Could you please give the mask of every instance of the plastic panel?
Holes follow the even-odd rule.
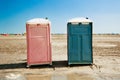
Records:
[[[67,28],[67,32],[68,32],[67,36],[68,40],[67,38],[68,44],[68,64],[91,64],[93,62],[92,57],[92,23],[87,24],[83,24],[79,23],[80,24],[74,24],[68,23]]]
[[[43,25],[39,24],[26,24],[27,36],[27,65],[31,65],[42,64],[50,64],[52,63],[51,58],[51,52],[50,37],[50,27],[48,23],[48,25],[44,24],[46,25],[41,24]]]

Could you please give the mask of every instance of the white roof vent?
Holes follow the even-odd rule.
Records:
[[[88,22],[92,22],[90,19],[81,17],[79,18],[78,16],[77,18],[73,18],[68,21],[70,23],[75,23]]]
[[[48,24],[52,23],[48,20],[43,18],[35,18],[33,19],[29,20],[28,19],[27,24]]]

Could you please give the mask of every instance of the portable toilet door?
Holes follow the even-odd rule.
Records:
[[[68,65],[73,64],[91,64],[93,63],[92,48],[92,21],[86,18],[74,18],[70,20],[69,19],[67,26],[67,44],[68,60]]]
[[[26,34],[27,38],[27,67],[29,67],[31,65],[46,64],[52,64],[51,54],[51,50],[50,35],[50,21],[45,19],[40,18],[36,18],[34,19],[30,19],[32,20],[27,21],[26,25],[26,29],[27,35]]]

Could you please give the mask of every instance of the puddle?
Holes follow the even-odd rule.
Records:
[[[94,80],[90,75],[86,74],[55,74],[51,75],[27,75],[27,80]]]
[[[24,75],[17,73],[8,73],[6,74],[5,74],[1,76],[0,75],[0,80],[26,80],[26,77]]]
[[[80,74],[76,73],[74,74],[70,74],[68,75],[68,79],[66,80],[95,80],[90,76],[92,75],[84,74],[80,73],[82,74]]]
[[[56,75],[52,75],[52,76],[51,80],[68,80],[66,75],[62,75],[58,74],[60,75],[57,74]]]
[[[4,74],[0,74],[0,80],[120,80],[120,75],[119,77],[120,74],[108,74],[100,73],[96,75],[92,74],[83,73],[79,72],[75,72],[73,73],[59,73],[45,74],[25,74],[25,75],[17,73],[9,73],[2,75]]]
[[[13,73],[8,73],[10,74],[6,74],[4,77],[0,77],[0,80],[94,80],[90,75],[86,74],[85,74],[80,73],[82,74],[75,73],[67,74],[63,73],[65,74],[60,73],[59,75],[59,73],[55,74],[56,73],[52,74],[27,74],[25,75]]]
[[[26,80],[51,80],[51,76],[49,75],[43,75],[39,74],[41,75],[36,74],[38,75],[28,75],[26,76]]]

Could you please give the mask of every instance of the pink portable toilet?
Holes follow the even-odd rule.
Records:
[[[36,19],[32,19],[28,21],[27,21],[26,25],[26,29],[27,35],[26,34],[27,38],[27,67],[29,67],[31,65],[48,64],[52,65],[52,61],[51,57],[52,57],[51,53],[51,49],[50,36],[50,24],[51,24],[49,20],[41,18],[34,18]]]

